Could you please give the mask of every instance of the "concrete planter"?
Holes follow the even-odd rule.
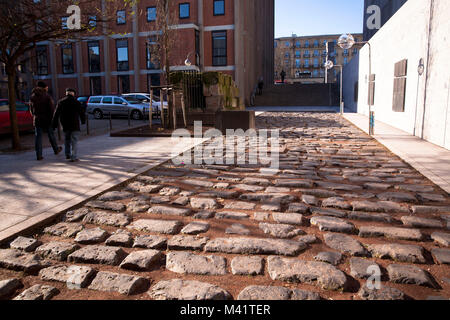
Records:
[[[243,129],[245,132],[249,129],[255,129],[255,111],[217,111],[215,117],[215,127],[219,130],[225,135],[227,129],[234,129],[232,130]]]

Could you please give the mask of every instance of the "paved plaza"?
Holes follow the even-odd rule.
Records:
[[[30,234],[15,238],[0,249],[0,299],[124,299],[143,300],[152,299],[229,300],[316,300],[320,299],[359,300],[450,299],[450,197],[447,193],[365,133],[337,114],[327,113],[265,113],[257,117],[257,128],[280,129],[280,171],[261,170],[261,165],[175,165],[170,161],[144,172],[131,181],[103,193]],[[88,166],[81,165],[79,174],[97,174],[107,176],[110,170],[103,165],[96,173],[96,159],[91,158]],[[145,161],[145,151],[138,160],[133,160],[134,154],[128,154],[116,171],[126,171],[128,162],[132,170],[142,166],[137,164]],[[380,289],[374,289],[372,285],[376,270],[380,271]],[[27,198],[29,194],[11,195],[11,202]],[[40,186],[45,188],[48,198],[52,199],[52,186]],[[130,140],[139,147],[150,141]],[[67,190],[68,197],[77,197],[77,191]],[[26,206],[32,208],[35,204],[27,199]],[[122,152],[133,150],[123,145]]]

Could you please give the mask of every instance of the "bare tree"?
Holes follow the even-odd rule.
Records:
[[[12,143],[12,149],[20,149],[20,142],[16,111],[16,96],[15,81],[18,67],[26,58],[32,56],[32,51],[40,41],[72,39],[94,32],[100,32],[95,28],[97,24],[107,26],[108,22],[115,18],[116,11],[114,7],[121,8],[131,7],[139,0],[81,0],[73,1],[51,0],[0,0],[0,47],[0,61],[4,64],[8,79],[8,89]],[[96,16],[95,27],[91,20],[94,16]],[[101,33],[108,29],[102,28]]]

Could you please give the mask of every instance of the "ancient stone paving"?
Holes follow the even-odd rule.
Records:
[[[23,235],[0,249],[0,299],[230,299],[253,300],[382,299],[386,300],[409,299],[450,299],[450,196],[372,139],[336,114],[305,113],[263,114],[257,118],[257,128],[280,129],[280,170],[276,171],[260,164],[232,165],[174,165],[168,162],[138,177],[126,185],[101,195],[32,234]],[[381,274],[381,289],[373,289],[371,278],[378,270]],[[248,149],[255,149],[251,140]]]

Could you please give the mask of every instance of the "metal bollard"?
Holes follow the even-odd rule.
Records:
[[[130,110],[129,108],[128,111],[128,126],[131,127],[130,111]]]
[[[109,115],[109,119],[110,133],[112,130],[112,115],[110,111]]]
[[[89,115],[87,114],[85,115],[86,119],[86,131],[87,135],[90,135],[89,122]]]
[[[374,135],[375,116],[375,112],[371,111],[373,112],[370,112],[369,127],[369,135]]]

